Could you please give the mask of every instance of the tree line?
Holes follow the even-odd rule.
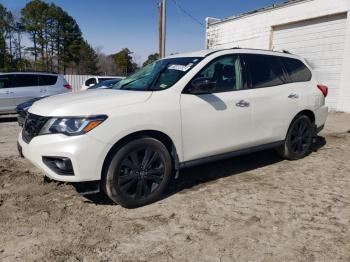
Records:
[[[106,55],[102,53],[97,53],[83,37],[81,30],[75,19],[60,7],[53,3],[49,3],[39,0],[32,0],[26,4],[20,13],[20,18],[15,18],[12,12],[5,7],[0,2],[0,72],[13,71],[41,71],[54,72],[66,74],[95,74],[128,75],[136,70],[138,66],[133,60],[131,51],[127,48],[122,49],[121,51],[111,55]],[[158,57],[158,54],[151,54],[144,64],[152,62]],[[30,40],[30,46],[24,46],[23,39],[24,35]]]
[[[83,37],[80,29],[75,19],[61,8],[53,3],[49,4],[40,0],[34,0],[26,4],[26,5],[21,11],[21,17],[15,20],[12,13],[0,4],[0,71],[20,70],[53,71],[64,73],[79,73],[93,74],[98,72],[97,61],[97,55],[93,49]],[[24,47],[22,43],[23,33],[27,35],[32,44],[30,47]],[[29,58],[22,55],[29,52]]]

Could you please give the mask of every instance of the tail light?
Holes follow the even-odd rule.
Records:
[[[321,85],[317,85],[318,89],[321,91],[325,98],[326,96],[327,98],[328,92],[328,87],[325,85],[319,84]]]
[[[71,90],[72,88],[72,87],[69,83],[65,83],[63,86],[68,89]]]

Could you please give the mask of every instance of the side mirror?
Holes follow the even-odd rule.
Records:
[[[92,83],[87,86],[91,87],[95,85],[95,84]]]
[[[209,78],[201,77],[194,79],[191,83],[191,85],[188,91],[191,94],[199,95],[202,94],[210,94],[214,92],[216,86],[216,82]]]

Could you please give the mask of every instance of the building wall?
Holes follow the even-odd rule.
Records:
[[[342,74],[339,89],[338,101],[336,109],[350,112],[350,19],[350,0],[306,0],[294,2],[278,7],[234,18],[218,21],[214,19],[208,19],[206,35],[206,48],[220,48],[243,47],[266,49],[273,49],[273,28],[277,26],[310,19],[320,17],[348,12],[347,26],[346,30],[347,32],[344,51],[344,59],[342,69]]]
[[[345,45],[346,47],[344,51],[343,59],[342,78],[341,78],[339,94],[338,101],[338,108],[337,108],[339,111],[350,112],[350,12],[349,10],[347,14],[348,20],[347,18],[346,36]]]

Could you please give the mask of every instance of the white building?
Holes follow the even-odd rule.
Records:
[[[284,50],[305,57],[314,69],[320,81],[329,86],[329,94],[327,98],[327,105],[333,110],[350,112],[350,0],[292,0],[284,3],[275,5],[240,15],[223,19],[207,18],[206,43],[206,48],[221,48],[244,47],[263,49]]]

